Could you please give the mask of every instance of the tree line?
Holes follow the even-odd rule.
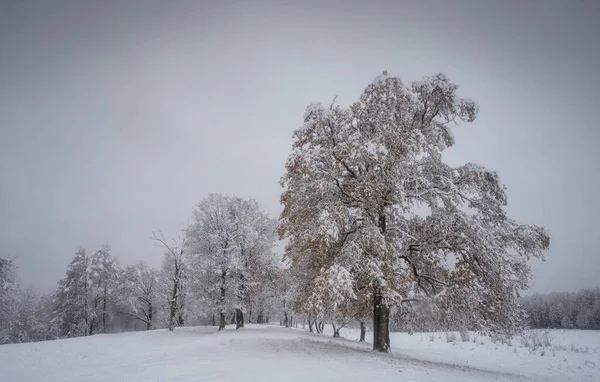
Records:
[[[178,240],[168,241],[160,234],[152,238],[167,251],[162,269],[156,270],[140,265],[120,269],[106,246],[88,258],[87,252],[80,249],[48,305],[50,332],[57,336],[88,335],[130,325],[173,328],[178,325],[213,324],[221,330],[229,321],[243,327],[245,321],[265,322],[275,318],[287,327],[302,318],[310,331],[322,332],[325,322],[331,323],[335,335],[348,323],[360,324],[362,340],[368,325],[373,329],[373,350],[386,352],[391,348],[389,332],[392,325],[418,329],[433,320],[437,326],[509,335],[522,328],[526,318],[519,295],[530,285],[530,258],[543,258],[551,240],[544,227],[521,224],[506,215],[507,192],[497,173],[473,162],[451,167],[443,161],[443,153],[455,144],[451,126],[474,122],[479,110],[474,100],[458,97],[458,86],[442,73],[408,84],[385,72],[366,87],[356,102],[348,106],[312,104],[306,108],[301,126],[293,133],[294,142],[281,179],[283,209],[278,222],[264,214],[254,201],[214,194],[202,200],[193,212],[193,221]],[[274,231],[287,243],[282,263],[273,255]]]
[[[78,250],[69,264],[63,279],[59,281],[57,290],[50,295],[40,296],[30,290],[20,291],[16,281],[16,271],[13,259],[0,258],[0,343],[25,342],[90,335],[128,330],[173,329],[178,326],[190,325],[217,325],[220,331],[229,323],[235,323],[237,328],[243,327],[245,321],[263,323],[276,316],[284,307],[277,290],[282,271],[280,258],[273,251],[276,221],[267,215],[254,200],[212,194],[199,202],[193,213],[192,224],[176,239],[166,239],[162,233],[154,233],[150,239],[165,250],[161,268],[155,269],[142,262],[134,265],[120,266],[109,245],[104,245],[90,255],[84,247]]]
[[[523,302],[523,306],[528,316],[528,324],[533,328],[570,329],[581,329],[600,330],[600,288],[594,289],[586,289],[575,292],[568,292],[544,294],[536,294],[526,297]]]

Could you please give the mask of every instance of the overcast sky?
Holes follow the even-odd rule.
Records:
[[[407,82],[442,71],[460,86],[460,94],[478,100],[481,110],[476,123],[455,129],[457,143],[446,156],[453,165],[473,161],[498,171],[508,189],[510,214],[519,221],[547,226],[553,239],[546,263],[535,263],[535,292],[571,290],[600,285],[600,266],[598,244],[600,207],[598,100],[600,58],[600,1],[401,1],[339,2],[113,1],[0,1],[0,255],[15,255],[21,282],[46,293],[54,288],[80,245],[93,252],[103,243],[109,243],[122,265],[143,260],[157,266],[162,252],[148,238],[158,228],[171,237],[185,226],[196,203],[211,191],[255,198],[275,217],[280,211],[278,182],[291,147],[293,131],[300,125],[305,106],[312,101],[330,102],[335,95],[344,106],[355,100],[367,84],[385,69]]]

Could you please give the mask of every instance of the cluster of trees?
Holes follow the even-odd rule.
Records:
[[[65,275],[45,312],[51,312],[49,333],[55,337],[93,334],[130,326],[130,320],[147,329],[188,324],[213,324],[222,329],[230,319],[241,328],[245,320],[263,322],[275,317],[285,326],[296,325],[300,317],[311,331],[322,332],[325,322],[332,323],[335,337],[341,328],[351,323],[360,324],[364,341],[366,326],[373,324],[373,349],[386,352],[390,347],[389,325],[399,325],[412,330],[433,324],[444,327],[510,334],[522,327],[524,316],[519,293],[528,287],[531,275],[528,261],[531,257],[542,258],[551,240],[543,227],[520,224],[506,215],[507,194],[496,173],[472,162],[454,167],[443,162],[443,151],[455,144],[449,125],[459,122],[473,122],[479,110],[475,102],[457,96],[457,87],[442,73],[408,85],[384,72],[368,85],[356,103],[345,109],[334,102],[328,107],[313,103],[305,111],[303,124],[294,134],[295,141],[281,181],[283,210],[278,223],[263,212],[255,201],[212,194],[198,204],[191,224],[179,240],[171,242],[156,234],[153,239],[167,251],[162,269],[154,270],[142,264],[121,269],[106,246],[89,257],[84,249],[77,252]],[[273,253],[275,229],[282,240],[287,240],[283,268]]]
[[[243,326],[245,321],[264,323],[286,308],[277,291],[282,271],[281,260],[273,251],[276,221],[265,213],[255,201],[213,194],[200,201],[193,215],[192,223],[177,240],[167,240],[161,233],[153,235],[152,239],[165,250],[162,266],[157,270],[143,263],[121,267],[107,244],[90,255],[84,247],[77,251],[56,291],[49,296],[39,296],[29,290],[20,292],[16,280],[16,270],[12,259],[0,258],[0,343],[26,342],[121,331],[176,327],[191,324],[219,325],[222,330],[226,323],[236,323],[238,328]]]
[[[600,330],[600,288],[590,290],[587,289],[572,293],[562,292],[564,293],[537,294],[524,298],[523,302],[523,306],[527,313],[529,325],[534,328],[587,329]]]

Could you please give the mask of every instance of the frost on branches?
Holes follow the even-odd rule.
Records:
[[[226,323],[225,314],[233,309],[236,313],[235,321],[238,328],[244,326],[244,314],[251,318],[253,309],[259,314],[263,308],[257,304],[265,301],[264,293],[269,292],[265,285],[270,279],[271,270],[275,267],[276,258],[272,250],[275,240],[275,220],[268,216],[255,201],[215,194],[211,194],[206,198],[201,200],[193,214],[193,221],[187,231],[186,237],[191,266],[195,281],[194,287],[200,295],[205,296],[205,303],[219,315],[219,330],[224,329]]]
[[[284,188],[281,199],[284,206],[279,225],[280,239],[289,239],[286,251],[293,272],[303,281],[297,295],[308,315],[320,310],[352,306],[351,312],[362,321],[365,311],[371,311],[374,328],[374,350],[385,351],[389,349],[389,318],[410,316],[413,305],[425,300],[436,306],[447,321],[460,317],[461,324],[471,329],[497,333],[514,331],[520,324],[519,292],[528,286],[531,271],[527,262],[531,257],[541,258],[549,245],[549,237],[544,228],[519,224],[506,215],[507,194],[496,173],[473,163],[453,168],[442,161],[442,152],[455,142],[449,126],[457,122],[473,122],[478,110],[475,102],[456,96],[457,86],[441,73],[408,86],[385,72],[365,89],[359,100],[346,109],[334,104],[328,107],[317,104],[309,105],[304,116],[304,123],[294,134],[295,141],[281,183]]]

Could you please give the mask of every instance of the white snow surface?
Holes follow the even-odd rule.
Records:
[[[326,334],[311,334],[303,330],[251,324],[237,331],[230,327],[222,333],[211,327],[178,328],[173,332],[162,330],[101,335],[43,342],[0,346],[0,382],[59,381],[210,381],[214,382],[229,381],[445,381],[600,381],[600,332],[588,331],[552,331],[553,349],[546,348],[544,357],[516,344],[511,346],[496,344],[482,337],[474,342],[446,342],[445,333],[419,334],[392,333],[393,354],[379,354],[370,350],[370,345],[354,341],[359,332],[354,329],[342,329],[341,334],[349,339],[334,339]]]

